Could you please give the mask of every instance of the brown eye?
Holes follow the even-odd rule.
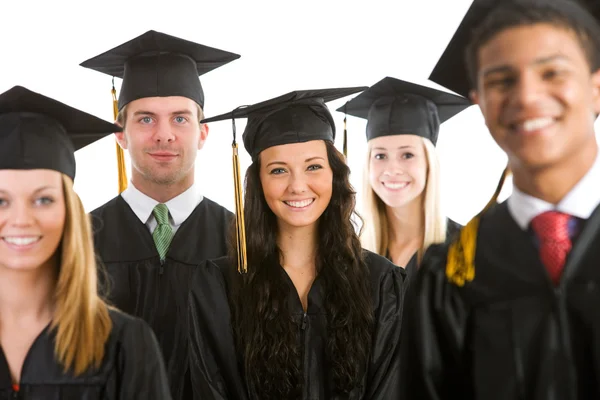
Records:
[[[509,76],[504,76],[502,77],[498,77],[492,78],[487,80],[485,84],[488,87],[492,88],[505,89],[510,87],[514,85],[516,81],[515,77]]]
[[[544,71],[543,75],[543,79],[548,80],[550,80],[560,76],[562,74],[560,70],[555,69],[552,69]]]

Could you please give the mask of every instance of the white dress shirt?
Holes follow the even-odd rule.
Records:
[[[174,234],[180,226],[192,213],[195,209],[202,201],[203,197],[199,189],[195,182],[191,187],[179,195],[165,203],[169,211],[169,221]],[[157,222],[152,212],[154,208],[159,202],[153,199],[140,191],[130,182],[127,188],[121,195],[142,223],[146,225],[152,234],[157,225]]]
[[[555,205],[523,193],[515,186],[511,195],[508,199],[508,208],[511,215],[517,223],[523,230],[527,230],[531,221],[538,215],[548,211],[559,211],[581,219],[588,219],[600,203],[600,152],[599,152],[593,165],[587,173],[559,203]]]

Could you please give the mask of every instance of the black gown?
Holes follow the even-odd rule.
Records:
[[[330,379],[322,336],[327,329],[327,318],[324,312],[322,282],[317,276],[308,294],[308,308],[306,316],[292,281],[281,267],[281,271],[291,289],[290,305],[293,317],[298,325],[300,345],[303,349],[304,359],[303,365],[304,381],[302,399],[338,400],[379,399],[397,399],[403,382],[400,378],[400,337],[404,296],[407,285],[406,272],[379,255],[367,251],[366,262],[371,274],[372,297],[374,306],[375,326],[372,352],[368,371],[360,387],[344,397],[331,394],[334,388]],[[227,297],[231,267],[227,258],[207,262],[195,271],[190,296],[190,315],[191,335],[190,348],[191,368],[195,400],[223,400],[260,399],[260,395],[255,393],[248,396],[246,384],[241,374],[240,361],[237,357],[230,320],[230,312]]]
[[[165,400],[171,399],[165,368],[156,339],[151,330],[143,321],[114,310],[109,310],[113,326],[106,345],[104,358],[99,369],[90,369],[77,377],[63,371],[63,367],[57,362],[54,354],[55,334],[48,326],[40,333],[33,343],[25,359],[22,369],[19,392],[13,392],[10,373],[4,354],[0,347],[0,400],[144,400],[150,399]]]
[[[447,219],[446,242],[450,242],[454,237],[460,230],[463,226],[450,219]],[[408,264],[404,267],[407,273],[408,279],[415,277],[417,273],[418,267],[418,255],[416,252],[410,259]],[[392,261],[390,258],[389,253],[385,256]]]
[[[415,283],[407,296],[415,305],[406,311],[409,324],[403,334],[403,355],[407,361],[407,399],[554,399],[567,400],[600,398],[600,276],[600,206],[585,223],[568,257],[559,287],[554,286],[539,258],[533,235],[518,227],[504,203],[493,208],[482,216],[477,243],[474,280],[461,287],[449,282],[445,274],[447,245],[434,247],[427,253]]]
[[[205,197],[179,228],[172,240],[164,264],[162,264],[149,230],[120,195],[111,201],[92,212],[95,245],[97,253],[108,272],[108,301],[124,312],[144,319],[154,331],[163,354],[173,398],[177,400],[188,400],[191,396],[191,385],[188,366],[188,334],[187,315],[189,282],[193,271],[204,260],[220,257],[226,254],[228,230],[233,213]]]

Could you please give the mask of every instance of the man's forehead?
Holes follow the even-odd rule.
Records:
[[[477,54],[479,70],[485,72],[489,69],[516,64],[530,66],[540,65],[555,62],[580,60],[586,62],[585,52],[575,34],[567,29],[546,24],[534,24],[511,27],[499,32],[479,47]]]
[[[161,115],[169,115],[175,113],[181,113],[186,112],[192,114],[197,115],[200,110],[200,106],[195,102],[187,97],[175,96],[170,96],[166,97],[148,97],[135,100],[127,105],[128,112],[131,114],[138,113],[143,113]]]

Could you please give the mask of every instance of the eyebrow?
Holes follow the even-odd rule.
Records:
[[[400,146],[396,149],[403,149],[410,148],[414,148],[414,146],[410,145],[403,145],[405,146]],[[389,149],[382,147],[373,147],[372,150],[381,150],[386,151]]]
[[[153,112],[144,110],[139,110],[133,113],[134,116],[156,116],[157,114]],[[170,115],[193,115],[193,111],[186,109],[172,112]]]
[[[311,157],[306,159],[304,162],[310,162],[319,159],[323,161],[325,161],[324,157],[316,156],[315,157]],[[279,165],[286,165],[288,164],[282,161],[273,161],[266,165],[266,167],[270,167],[269,166],[278,164]]]
[[[531,65],[539,65],[546,64],[553,61],[561,60],[566,61],[571,61],[567,56],[561,54],[551,55],[552,56],[542,57],[537,59],[532,62]],[[484,77],[492,74],[509,72],[513,70],[512,66],[506,65],[501,65],[494,67],[490,68],[483,73]]]
[[[58,189],[52,186],[44,186],[35,190],[34,193],[35,194],[39,192],[43,191],[47,189]],[[5,190],[0,189],[0,193],[4,194],[8,194],[9,193]]]

